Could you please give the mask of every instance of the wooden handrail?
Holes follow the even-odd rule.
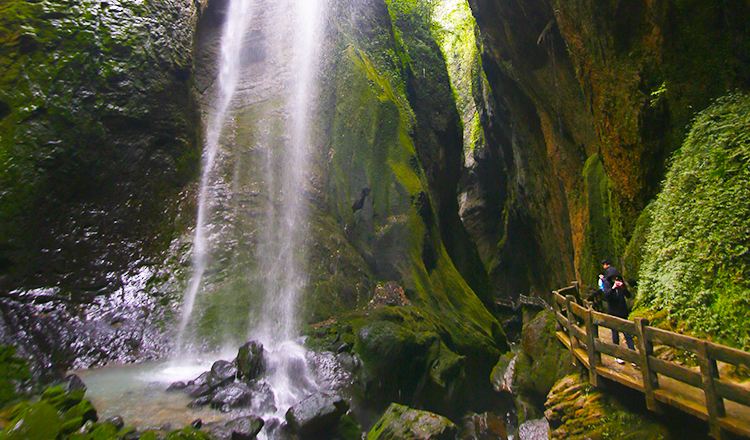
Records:
[[[597,312],[590,307],[584,307],[577,303],[573,293],[578,293],[578,284],[567,287],[553,292],[553,308],[556,318],[558,339],[571,351],[575,363],[588,368],[590,381],[595,387],[600,385],[600,375],[644,392],[648,409],[661,412],[660,403],[665,403],[708,421],[712,438],[722,439],[727,430],[750,438],[750,417],[739,417],[728,414],[725,405],[726,400],[744,407],[743,414],[750,414],[750,390],[720,376],[717,362],[750,368],[750,353],[697,338],[651,327],[647,319],[641,318],[632,321]],[[689,353],[698,361],[699,371],[654,356],[654,345],[666,345]],[[703,391],[703,402],[698,401],[688,404],[673,392],[660,386],[659,374]],[[636,350],[630,350],[599,338],[599,326],[637,336]],[[602,363],[602,354],[620,358],[637,365],[641,372],[641,380],[626,376]]]

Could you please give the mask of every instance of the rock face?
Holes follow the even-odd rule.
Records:
[[[172,237],[180,193],[195,176],[200,152],[196,139],[195,105],[191,102],[192,40],[202,3],[185,0],[161,0],[144,5],[115,1],[104,2],[81,1],[73,5],[57,1],[34,3],[14,0],[4,5],[0,18],[3,24],[0,87],[0,150],[2,154],[0,178],[3,187],[0,216],[0,291],[56,285],[75,301],[90,301],[95,295],[106,295],[122,287],[122,276],[137,259],[152,257],[154,252],[166,249]]]
[[[150,313],[166,293],[162,286],[171,275],[159,280],[164,254],[177,233],[193,222],[182,201],[199,167],[200,149],[197,142],[196,108],[192,98],[192,44],[195,27],[204,2],[188,0],[160,0],[144,4],[121,1],[33,2],[14,0],[4,3],[0,15],[0,188],[0,324],[3,335],[39,364],[67,367],[77,358],[81,366],[114,358],[125,360],[153,356],[151,334],[141,324],[122,334],[117,327],[128,319],[113,323],[86,325],[87,306],[95,302],[107,311],[114,292],[138,297]],[[54,324],[39,319],[54,309]],[[95,313],[90,319],[107,321]]]
[[[482,118],[488,153],[497,158],[495,164],[477,161],[476,173],[489,166],[477,185],[487,188],[485,198],[495,195],[506,216],[489,215],[475,219],[469,231],[489,230],[500,221],[499,236],[473,233],[480,240],[498,244],[497,262],[512,255],[514,260],[493,268],[495,275],[506,274],[518,287],[544,292],[575,277],[593,285],[601,258],[623,258],[638,218],[648,201],[657,193],[665,168],[665,159],[681,145],[685,124],[711,101],[734,87],[747,88],[750,81],[750,44],[746,25],[750,12],[746,4],[715,2],[637,2],[627,7],[622,2],[607,2],[522,0],[510,2],[495,0],[469,0],[482,38],[482,62],[491,91]],[[515,265],[545,268],[533,273],[509,270]],[[629,259],[624,266],[625,276],[635,276]]]

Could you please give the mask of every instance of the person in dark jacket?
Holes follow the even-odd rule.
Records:
[[[603,290],[604,297],[607,303],[607,313],[620,318],[627,319],[629,314],[626,298],[630,297],[630,293],[625,285],[619,272],[609,261],[605,259],[601,262],[604,269]],[[632,336],[626,333],[623,333],[628,347],[632,350],[635,350]],[[619,345],[619,332],[612,329],[612,340],[615,345]],[[623,363],[621,359],[616,359],[619,363]]]

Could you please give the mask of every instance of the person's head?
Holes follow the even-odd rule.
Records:
[[[609,260],[605,259],[601,261],[601,263],[604,269],[608,268],[610,265],[611,267],[611,262]]]

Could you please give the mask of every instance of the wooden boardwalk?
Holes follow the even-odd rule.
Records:
[[[572,353],[576,362],[589,371],[589,380],[595,386],[599,386],[601,376],[644,393],[647,406],[652,411],[661,412],[661,405],[667,404],[708,422],[711,436],[721,440],[729,432],[750,438],[750,384],[741,384],[728,379],[724,373],[732,366],[743,366],[750,369],[750,353],[719,345],[711,342],[650,327],[648,320],[641,318],[631,321],[594,311],[590,306],[585,308],[579,305],[572,294],[577,292],[577,284],[553,293],[553,304],[558,325],[557,337]],[[680,364],[664,360],[654,356],[654,345],[665,345],[681,351],[697,359],[699,367],[690,368]],[[612,343],[611,334],[612,329],[636,336],[636,351]],[[615,356],[625,361],[624,366],[614,361]]]

